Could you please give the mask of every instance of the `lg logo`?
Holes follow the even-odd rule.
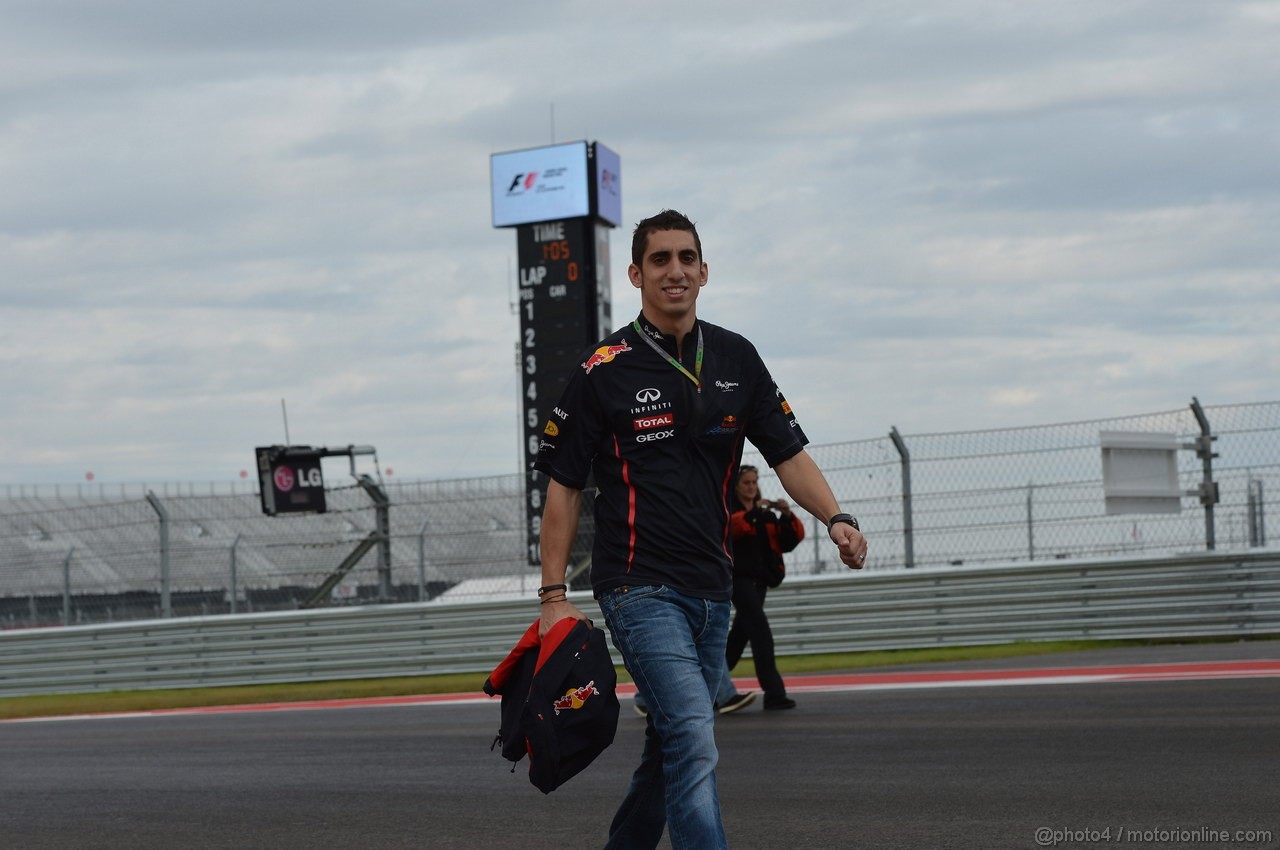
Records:
[[[280,466],[274,471],[273,476],[275,487],[282,492],[291,492],[295,486],[302,488],[315,487],[323,487],[323,479],[321,470],[317,467],[300,469],[295,472],[287,466]]]
[[[659,399],[661,395],[658,389],[654,388],[646,388],[636,393],[635,397],[638,402],[643,403],[651,403]]]

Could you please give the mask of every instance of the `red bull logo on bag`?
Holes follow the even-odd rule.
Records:
[[[581,709],[588,698],[599,693],[592,680],[584,686],[566,691],[564,696],[554,701],[553,706],[556,715],[558,716],[561,710],[574,710]]]
[[[589,374],[594,367],[611,362],[618,354],[632,350],[625,340],[620,340],[620,344],[615,346],[601,346],[582,364],[585,371]]]

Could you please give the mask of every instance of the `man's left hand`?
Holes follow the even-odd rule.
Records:
[[[865,563],[868,549],[866,540],[862,533],[851,525],[843,522],[836,522],[829,529],[829,535],[839,548],[841,561],[851,569],[862,569]]]

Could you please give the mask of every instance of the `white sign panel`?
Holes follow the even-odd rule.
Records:
[[[530,223],[588,216],[590,209],[586,141],[491,155],[491,179],[493,227],[507,227]]]
[[[620,226],[622,222],[622,201],[620,163],[620,157],[614,152],[598,142],[595,142],[595,172],[597,199],[597,216],[612,226]]]
[[[1180,513],[1182,493],[1179,481],[1177,464],[1178,438],[1174,433],[1100,431],[1102,457],[1105,509],[1106,515]]]

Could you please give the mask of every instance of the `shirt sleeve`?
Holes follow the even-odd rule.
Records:
[[[746,436],[759,451],[768,465],[772,468],[799,453],[808,442],[789,404],[756,351],[752,346],[749,353],[754,360],[758,377],[753,383],[753,395],[751,405],[751,416],[747,426]]]
[[[571,376],[561,397],[544,427],[534,467],[567,487],[580,490],[585,488],[600,439],[605,431],[603,412],[591,380],[585,372],[578,370]]]

